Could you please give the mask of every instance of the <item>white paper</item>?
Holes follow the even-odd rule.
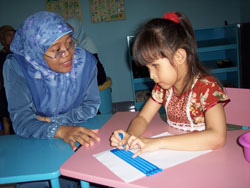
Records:
[[[144,158],[145,159],[154,164],[160,168],[165,169],[179,164],[197,157],[206,153],[210,152],[212,150],[198,151],[177,151],[164,149],[153,152],[149,152],[141,154],[140,157]],[[111,150],[108,150],[94,155],[97,159],[98,160],[124,181],[128,183],[134,181],[143,177],[146,176],[146,175],[135,168],[114,154],[109,151]],[[166,132],[153,137],[156,137],[167,136],[172,135],[167,132]],[[134,154],[135,150],[134,151],[132,150]]]

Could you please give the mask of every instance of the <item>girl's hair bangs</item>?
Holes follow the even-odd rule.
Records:
[[[165,57],[167,57],[166,51],[164,50],[163,52],[163,49],[165,49],[167,48],[163,46],[163,44],[159,38],[153,35],[149,32],[150,33],[144,32],[146,33],[142,33],[136,37],[133,47],[133,57],[137,64],[145,66],[146,65],[158,59]]]

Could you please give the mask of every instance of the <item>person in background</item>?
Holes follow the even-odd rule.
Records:
[[[79,18],[73,17],[71,18],[69,18],[65,21],[71,26],[74,32],[73,38],[74,37],[77,41],[77,46],[86,50],[93,54],[96,57],[97,61],[97,67],[98,73],[97,75],[98,85],[102,85],[106,80],[106,74],[103,66],[100,61],[98,56],[98,52],[96,46],[91,38],[87,35],[86,30],[85,30],[81,20]]]
[[[223,147],[226,141],[226,120],[223,106],[227,104],[230,100],[225,93],[219,82],[212,76],[208,72],[201,64],[198,59],[196,39],[191,24],[186,16],[177,12],[171,12],[165,14],[163,18],[156,18],[149,21],[141,27],[139,29],[134,42],[133,49],[133,56],[135,61],[141,65],[146,66],[150,73],[150,77],[155,83],[151,96],[146,103],[143,108],[131,122],[126,132],[122,130],[115,130],[111,137],[111,145],[118,148],[122,149],[125,143],[125,149],[139,149],[132,157],[135,157],[145,152],[155,151],[160,149],[181,150],[202,150],[215,149]],[[168,136],[156,138],[149,138],[141,136],[144,132],[152,119],[162,105],[165,107],[167,118],[167,130],[174,132],[179,135]],[[121,140],[119,133],[123,134],[124,138]]]
[[[5,86],[10,115],[15,133],[19,135],[27,138],[31,137],[43,139],[59,138],[70,144],[74,151],[77,148],[75,143],[78,142],[84,147],[89,147],[95,144],[96,141],[100,141],[97,131],[76,125],[96,116],[100,103],[100,99],[97,81],[97,75],[96,60],[94,56],[86,50],[75,47],[75,43],[72,36],[73,32],[61,16],[53,12],[42,11],[34,14],[27,18],[24,22],[18,29],[11,44],[10,48],[13,53],[7,56],[3,69]],[[48,187],[48,181],[43,182],[34,182],[18,184],[19,187]],[[61,187],[76,187],[75,181],[69,181],[65,178],[60,178]]]
[[[6,135],[13,133],[12,127],[9,115],[8,109],[8,105],[5,92],[3,78],[3,66],[7,55],[11,53],[10,50],[10,45],[15,33],[15,29],[12,26],[8,25],[4,25],[0,27],[0,41],[3,47],[1,51],[0,52],[0,116],[3,128],[3,134]]]

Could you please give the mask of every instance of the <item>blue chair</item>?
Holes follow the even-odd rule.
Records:
[[[111,91],[112,82],[111,78],[107,77],[106,83],[105,81],[102,85],[101,85],[98,87],[100,92],[101,102],[101,104],[99,110],[101,114],[112,114],[112,94],[111,96],[112,89]]]

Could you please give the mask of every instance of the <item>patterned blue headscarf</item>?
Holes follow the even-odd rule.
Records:
[[[53,43],[60,38],[65,35],[72,32],[71,28],[66,23],[62,17],[55,13],[44,11],[35,14],[27,18],[22,26],[17,31],[10,47],[12,52],[21,56],[24,57],[20,64],[27,82],[33,98],[36,109],[39,115],[46,116],[53,116],[67,112],[71,109],[80,105],[83,95],[88,83],[91,71],[93,70],[94,63],[86,63],[86,51],[76,48],[74,53],[73,66],[71,71],[67,73],[59,73],[50,69],[44,58],[44,54]]]

